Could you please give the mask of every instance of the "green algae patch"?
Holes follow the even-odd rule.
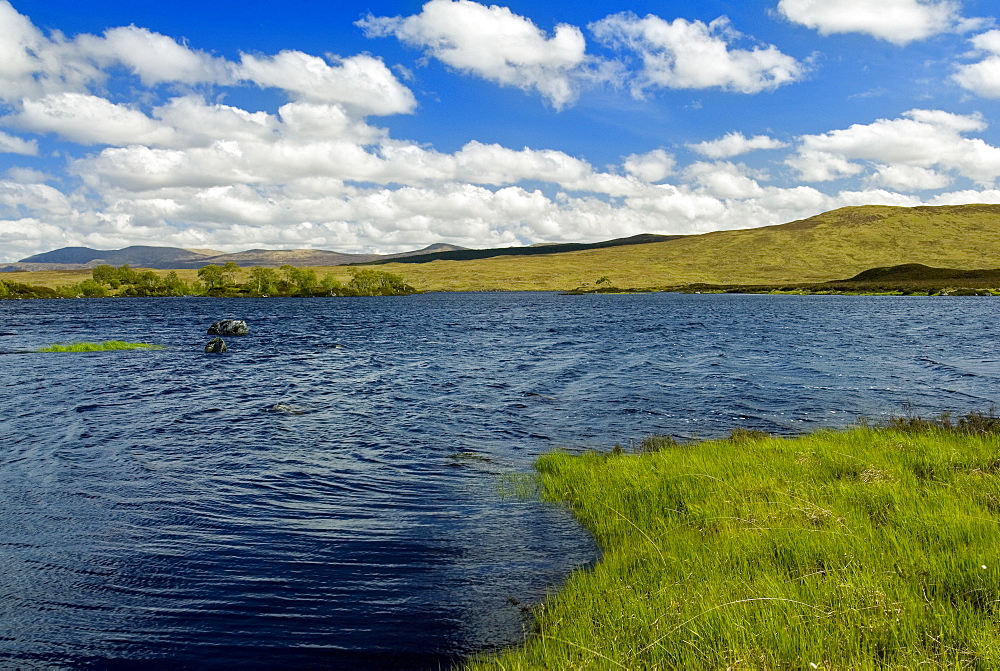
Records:
[[[144,349],[161,350],[164,346],[145,343],[131,343],[123,341],[113,341],[93,342],[80,342],[64,344],[55,344],[40,349],[36,352],[51,353],[116,351],[123,350]]]
[[[1000,668],[1000,437],[984,422],[919,425],[911,422],[783,439],[746,431],[730,439],[686,444],[663,441],[639,451],[543,455],[536,464],[542,498],[567,505],[601,545],[602,557],[594,568],[575,572],[561,590],[535,609],[536,630],[523,646],[471,661],[473,669],[917,668]]]

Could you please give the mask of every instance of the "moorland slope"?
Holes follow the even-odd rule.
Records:
[[[731,284],[776,284],[788,282],[821,282],[850,278],[868,269],[914,263],[940,268],[969,269],[1000,268],[1000,205],[964,205],[908,208],[884,206],[867,206],[843,208],[791,223],[760,228],[691,235],[661,242],[531,257],[503,257],[466,261],[438,261],[380,266],[405,276],[408,282],[424,290],[561,289],[594,284],[598,279],[607,278],[608,284],[622,288],[675,286],[690,283]]]

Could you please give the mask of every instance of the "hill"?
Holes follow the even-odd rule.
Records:
[[[768,227],[690,235],[660,242],[537,256],[501,257],[461,262],[439,260],[421,264],[389,264],[385,269],[403,274],[412,285],[428,290],[542,289],[557,290],[592,284],[607,276],[609,284],[622,288],[668,286],[690,283],[730,284],[774,284],[788,282],[824,282],[849,278],[871,268],[913,263],[955,269],[1000,268],[1000,205],[972,205],[923,207],[860,206],[843,208],[798,221]]]
[[[1000,269],[984,269],[962,270],[950,268],[937,268],[915,263],[886,267],[872,268],[844,281],[848,282],[915,283],[927,282],[938,283],[945,281],[965,281],[969,280],[987,286],[993,286],[1000,285]]]
[[[103,264],[118,266],[125,264],[153,268],[180,268],[223,253],[213,250],[193,250],[171,247],[143,246],[131,246],[117,250],[100,250],[84,247],[68,247],[39,254],[23,259],[20,263],[33,265],[56,265],[64,269],[75,267],[91,267]]]
[[[559,254],[568,252],[652,243],[677,239],[685,236],[671,236],[651,234],[641,234],[629,237],[620,238],[594,243],[568,243],[542,244],[523,247],[515,247],[484,249],[458,249],[430,252],[418,255],[410,254],[407,258],[397,260],[402,263],[425,263],[436,260],[463,261],[477,260],[502,256],[526,256]],[[390,257],[376,262],[380,264],[394,262]]]

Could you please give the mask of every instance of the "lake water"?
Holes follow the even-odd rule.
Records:
[[[604,449],[654,433],[715,438],[738,426],[789,435],[822,426],[845,427],[862,415],[878,419],[910,407],[918,414],[989,409],[1000,397],[999,302],[988,298],[815,297],[659,294],[564,296],[542,292],[343,299],[120,299],[0,302],[0,666],[30,668],[289,668],[443,668],[477,651],[516,643],[530,624],[521,611],[597,555],[592,542],[560,507],[502,496],[500,474],[528,470],[537,454],[557,448]],[[160,343],[165,350],[73,354],[26,353],[54,342],[111,339]],[[228,338],[228,354],[206,355],[207,326],[226,316],[248,320],[250,336]]]

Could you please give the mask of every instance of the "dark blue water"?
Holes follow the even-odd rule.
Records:
[[[654,433],[713,438],[739,426],[786,434],[823,426],[847,426],[862,415],[881,419],[909,404],[914,412],[986,410],[1000,398],[999,302],[986,298],[935,298],[640,295],[443,294],[377,299],[138,299],[0,302],[0,667],[46,668],[131,667],[196,668],[441,668],[480,650],[516,643],[530,625],[521,610],[596,556],[592,543],[561,508],[501,495],[500,474],[528,470],[537,454],[559,447],[604,449]],[[24,353],[55,342],[110,339],[162,343],[166,350],[73,354]],[[227,355],[204,355],[208,324],[222,317],[245,318],[252,334],[230,339]]]

